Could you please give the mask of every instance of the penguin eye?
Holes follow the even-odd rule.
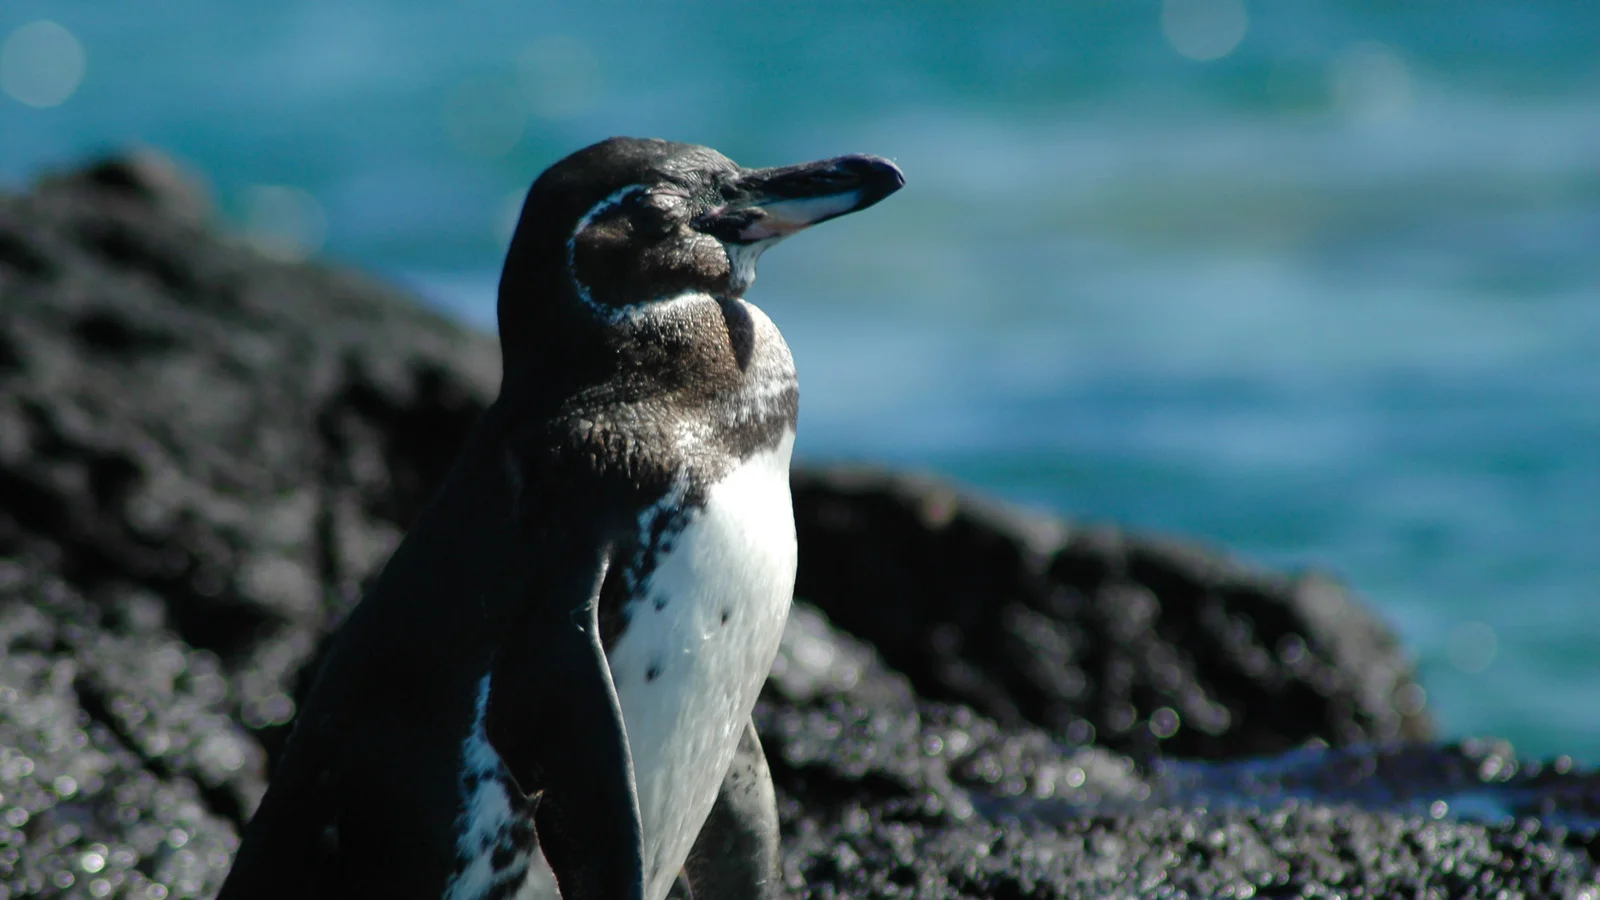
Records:
[[[640,200],[641,206],[665,215],[680,215],[687,205],[688,197],[682,194],[662,192],[651,192],[642,196]]]
[[[662,192],[648,192],[638,196],[634,203],[633,218],[637,227],[650,232],[658,233],[665,232],[688,218],[686,213],[688,197],[679,194]]]

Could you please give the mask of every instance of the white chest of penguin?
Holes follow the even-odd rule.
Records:
[[[755,453],[708,491],[706,502],[657,563],[644,600],[637,602],[628,626],[608,655],[632,751],[645,841],[646,898],[664,898],[709,813],[775,655],[789,609],[796,568],[796,544],[788,475],[794,433],[787,430],[778,446]]]
[[[777,650],[791,602],[797,557],[789,478],[794,432],[786,430],[778,445],[754,453],[708,490],[704,506],[693,512],[633,601],[628,625],[607,654],[633,756],[643,831],[647,900],[661,900],[668,894],[709,814]],[[534,858],[517,900],[556,899],[555,882],[541,859]]]

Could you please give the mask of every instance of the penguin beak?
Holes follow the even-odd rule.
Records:
[[[753,244],[778,240],[814,224],[871,206],[903,187],[905,182],[902,170],[884,158],[866,155],[849,155],[821,161],[783,167],[742,171],[723,185],[724,204],[695,219],[694,228],[729,244]]]

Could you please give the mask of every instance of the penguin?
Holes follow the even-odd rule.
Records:
[[[799,406],[792,354],[771,319],[744,298],[764,249],[811,225],[869,207],[903,187],[902,171],[885,159],[861,154],[778,168],[744,169],[710,148],[655,139],[611,138],[564,157],[534,180],[507,253],[497,296],[503,383],[435,496],[332,640],[261,803],[248,825],[220,898],[363,897],[489,900],[559,896],[563,900],[663,900],[681,874],[696,900],[748,900],[781,896],[777,814],[769,770],[750,716],[777,650],[792,596],[797,552],[788,476]]]

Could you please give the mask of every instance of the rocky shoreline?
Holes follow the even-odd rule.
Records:
[[[1393,634],[1331,579],[1261,572],[1195,546],[1024,514],[932,479],[870,469],[798,469],[793,480],[802,553],[797,609],[756,717],[778,781],[789,880],[813,897],[1402,896],[1600,896],[1600,779],[1561,760],[1535,765],[1490,742],[1434,746],[1421,691]],[[493,339],[442,319],[393,290],[321,265],[277,262],[212,229],[202,193],[158,156],[108,160],[0,199],[0,794],[0,896],[203,897],[214,894],[295,710],[295,695],[319,645],[413,518],[494,389],[499,363]]]

